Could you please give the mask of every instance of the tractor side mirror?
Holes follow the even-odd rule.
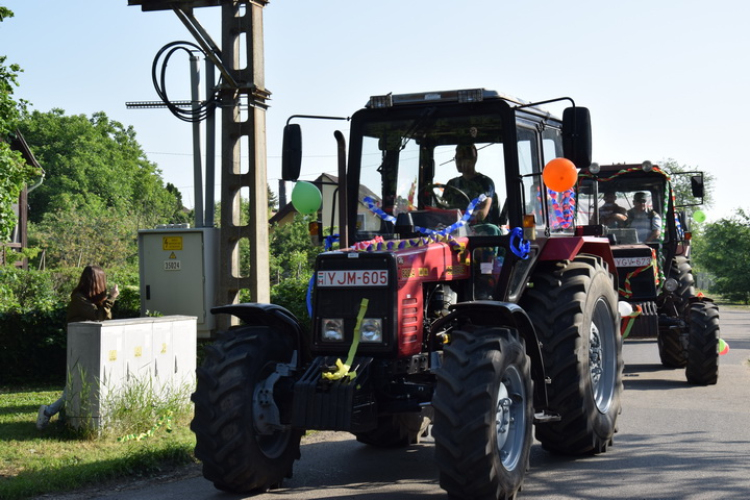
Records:
[[[565,109],[563,113],[563,156],[573,162],[577,168],[587,168],[591,165],[592,159],[592,137],[590,113],[588,108],[578,107],[571,107]]]
[[[301,128],[299,124],[287,124],[284,128],[283,134],[282,153],[282,179],[286,181],[296,181],[299,177],[301,169],[302,149],[302,145]]]
[[[704,181],[702,173],[698,175],[694,175],[690,177],[691,186],[691,190],[693,197],[698,198],[704,198]]]

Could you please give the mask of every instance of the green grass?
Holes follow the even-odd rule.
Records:
[[[714,298],[715,302],[721,307],[724,307],[732,309],[750,310],[750,305],[745,304],[741,302],[736,301],[732,301],[723,298],[719,296],[719,297]]]
[[[47,493],[70,491],[110,479],[131,476],[135,478],[147,476],[175,466],[194,462],[193,450],[196,439],[188,427],[192,416],[192,405],[168,400],[165,404],[155,404],[144,390],[124,394],[115,412],[118,416],[100,433],[75,430],[62,423],[55,416],[44,431],[37,430],[35,424],[40,405],[51,403],[60,396],[61,390],[14,388],[0,387],[0,498],[7,500],[23,499]]]

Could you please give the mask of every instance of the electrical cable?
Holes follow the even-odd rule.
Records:
[[[175,41],[166,45],[159,50],[154,59],[152,66],[152,81],[158,96],[174,116],[183,121],[194,123],[206,119],[209,114],[214,112],[215,108],[220,104],[217,91],[205,101],[200,102],[197,108],[193,105],[188,109],[181,108],[169,99],[166,88],[166,71],[169,60],[176,52],[183,51],[189,53],[197,51],[206,56],[205,52],[198,45],[191,42],[183,41]],[[164,58],[159,67],[163,54]],[[209,86],[214,82],[208,82]]]

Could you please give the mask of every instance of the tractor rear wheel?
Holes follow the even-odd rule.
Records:
[[[689,383],[695,385],[712,385],[717,383],[718,377],[719,356],[718,351],[720,334],[719,325],[719,315],[718,306],[712,302],[696,302],[691,305],[690,311],[689,342],[687,354],[686,376]]]
[[[443,364],[438,374],[438,381],[433,401],[435,420],[432,431],[436,446],[436,460],[440,474],[440,484],[452,499],[496,500],[514,498],[521,487],[528,464],[532,438],[533,406],[533,389],[529,359],[525,352],[524,344],[516,331],[494,327],[485,327],[472,332],[453,330],[451,343],[445,347]]]
[[[195,415],[190,427],[196,435],[195,455],[203,464],[203,475],[220,490],[241,493],[265,491],[280,485],[284,477],[291,477],[293,462],[300,457],[300,442],[303,431],[275,426],[268,421],[270,403],[268,391],[261,391],[264,382],[271,376],[276,376],[276,366],[281,363],[289,363],[293,356],[293,346],[280,335],[267,327],[251,326],[228,331],[206,350],[206,359],[197,372],[197,388],[191,399],[195,402]]]
[[[622,356],[622,340],[619,330],[618,304],[612,277],[601,257],[581,254],[573,260],[540,266],[532,277],[533,286],[527,290],[521,302],[535,326],[541,340],[546,376],[552,379],[548,386],[549,410],[561,415],[561,421],[536,425],[536,437],[548,451],[576,455],[604,452],[612,441],[621,407],[623,361]]]

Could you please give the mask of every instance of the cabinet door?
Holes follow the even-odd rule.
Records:
[[[203,232],[192,232],[180,231],[173,234],[166,232],[145,233],[141,235],[140,261],[141,275],[142,315],[147,311],[160,313],[165,316],[170,315],[182,315],[197,316],[199,324],[204,323],[206,315],[204,289],[205,272],[203,258],[204,247]]]

